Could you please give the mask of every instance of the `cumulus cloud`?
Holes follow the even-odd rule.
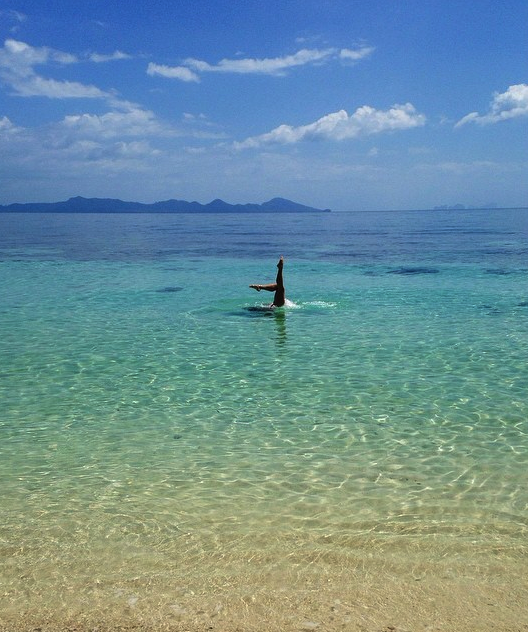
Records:
[[[332,60],[339,60],[349,62],[356,62],[371,55],[374,50],[374,47],[361,46],[354,50],[333,48],[319,49],[302,49],[293,54],[274,58],[257,58],[223,59],[216,64],[211,64],[205,61],[193,58],[186,58],[181,65],[172,67],[150,63],[147,69],[147,74],[179,79],[185,81],[199,81],[199,74],[211,72],[222,73],[249,74],[261,74],[279,76],[284,76],[289,69],[301,66],[327,63]]]
[[[234,145],[236,149],[255,148],[270,144],[291,144],[309,140],[316,140],[320,139],[340,141],[357,137],[361,135],[369,135],[389,131],[408,129],[423,125],[426,119],[424,115],[418,113],[411,103],[400,105],[395,105],[388,110],[378,110],[366,105],[358,108],[351,116],[344,110],[328,114],[312,123],[297,127],[284,124],[263,135],[251,137]]]
[[[510,86],[504,93],[494,93],[488,113],[482,115],[477,112],[470,113],[457,122],[455,127],[459,127],[471,122],[483,125],[491,124],[510,119],[528,115],[528,84],[518,84]]]

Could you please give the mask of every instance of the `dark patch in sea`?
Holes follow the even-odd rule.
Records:
[[[519,307],[528,307],[528,301],[522,301],[516,305]]]
[[[491,268],[483,270],[487,274],[501,276],[505,276],[525,273],[527,270],[517,269]]]
[[[439,273],[439,270],[435,268],[421,267],[401,267],[387,271],[387,274],[410,275],[435,274]]]
[[[497,315],[503,313],[500,309],[495,306],[487,304],[484,304],[479,307],[489,315]]]
[[[156,290],[156,292],[161,293],[171,293],[178,292],[183,290],[183,287],[177,286],[167,286],[163,288],[161,288]]]
[[[285,312],[280,308],[277,313],[276,308],[267,307],[269,306],[248,306],[243,308],[245,314],[254,317],[264,316],[265,317],[274,316],[279,313],[283,314]]]

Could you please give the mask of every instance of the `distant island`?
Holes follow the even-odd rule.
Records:
[[[0,205],[0,212],[43,213],[299,213],[330,212],[330,209],[319,209],[297,203],[287,199],[277,197],[261,204],[248,203],[244,204],[229,204],[220,199],[216,199],[207,204],[174,199],[147,204],[143,203],[123,201],[119,199],[87,198],[77,196],[61,202],[43,203],[15,203],[8,205]]]

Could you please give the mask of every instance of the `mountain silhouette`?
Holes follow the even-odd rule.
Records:
[[[174,199],[156,202],[149,204],[105,198],[86,198],[78,196],[64,201],[47,203],[43,202],[25,203],[16,203],[0,206],[0,212],[33,212],[56,213],[257,213],[261,212],[272,213],[278,213],[329,212],[330,209],[320,209],[300,204],[284,198],[277,197],[261,204],[250,203],[242,204],[230,204],[220,199],[216,199],[206,204]]]

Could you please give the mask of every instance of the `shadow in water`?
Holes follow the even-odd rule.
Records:
[[[249,316],[255,318],[266,318],[273,319],[276,325],[277,336],[276,341],[278,345],[283,346],[286,342],[287,335],[286,332],[286,310],[283,308],[274,308],[266,306],[249,306],[244,308],[244,312]]]
[[[282,309],[274,310],[273,316],[275,321],[277,334],[276,341],[279,346],[284,346],[286,342],[287,338],[286,325],[286,311]]]

